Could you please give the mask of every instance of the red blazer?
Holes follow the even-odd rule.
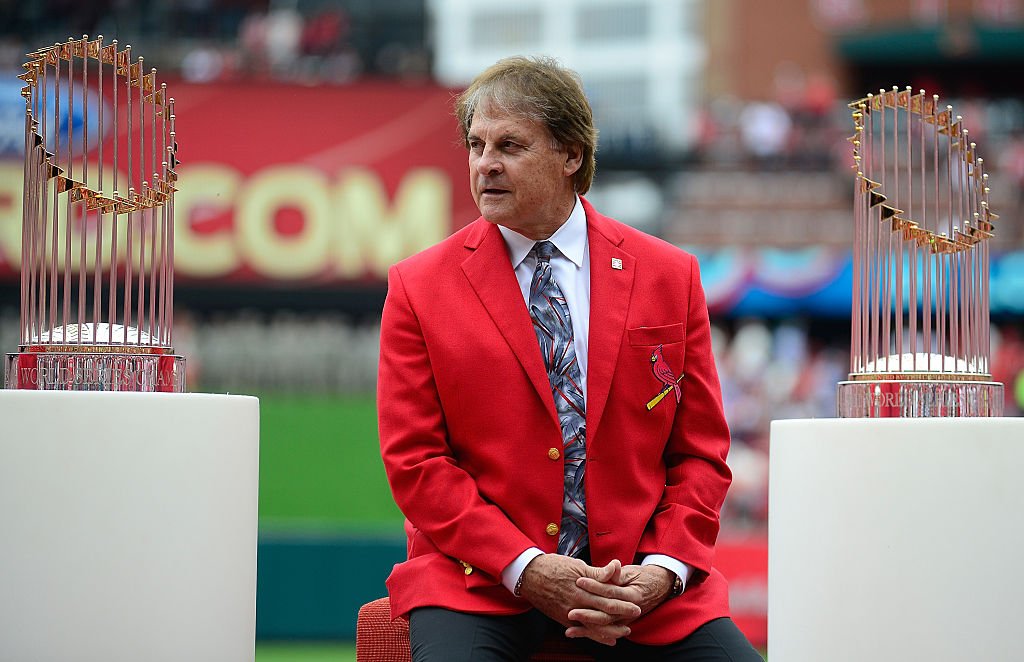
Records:
[[[563,459],[548,450],[562,448],[562,439],[551,392],[531,321],[498,227],[480,218],[444,241],[391,267],[382,323],[378,389],[379,429],[383,460],[395,500],[407,518],[408,560],[396,565],[387,582],[395,618],[424,605],[469,612],[513,615],[531,607],[500,584],[500,572],[529,546],[555,553],[557,538],[547,527],[560,521],[563,495]],[[678,248],[601,215],[586,200],[591,277],[591,309],[586,403],[587,465],[585,487],[592,563],[600,567],[614,558],[633,564],[649,553],[666,553],[695,569],[683,595],[666,602],[631,625],[633,641],[660,645],[681,639],[710,619],[728,615],[727,584],[712,566],[721,506],[732,476],[726,464],[729,439],[711,347],[708,313],[695,259]],[[684,373],[681,405],[671,393],[649,412],[645,406],[663,387],[652,371],[651,354],[659,344],[674,374]]]

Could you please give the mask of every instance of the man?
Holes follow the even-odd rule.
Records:
[[[594,175],[596,138],[591,111],[576,74],[547,59],[510,58],[485,70],[457,100],[456,112],[469,154],[470,188],[483,216],[445,241],[392,267],[382,322],[378,401],[382,456],[396,501],[407,518],[408,560],[396,566],[388,581],[393,616],[408,616],[414,660],[522,660],[537,646],[549,627],[560,627],[602,659],[760,660],[728,617],[726,581],[712,566],[719,511],[732,475],[725,463],[729,442],[711,350],[708,315],[695,260],[679,249],[599,214],[582,198]]]

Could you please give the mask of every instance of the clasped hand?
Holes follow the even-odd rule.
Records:
[[[621,565],[618,559],[601,568],[590,566],[581,560],[555,554],[544,554],[533,559],[524,571],[520,592],[533,606],[554,620],[567,627],[566,636],[572,638],[586,637],[607,645],[614,645],[618,639],[631,634],[629,624],[661,603],[668,596],[672,583],[672,572],[658,566]]]

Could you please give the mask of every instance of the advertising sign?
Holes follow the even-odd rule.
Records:
[[[478,216],[467,187],[466,153],[460,144],[451,106],[453,91],[426,83],[370,82],[336,87],[268,83],[201,85],[174,83],[178,136],[183,145],[175,205],[176,273],[179,282],[287,283],[293,285],[383,280],[388,265],[436,242]],[[14,141],[6,141],[0,160],[0,280],[16,281],[20,258],[23,161]],[[16,120],[19,136],[24,125],[24,103],[16,91],[2,95],[3,110],[21,103],[20,112],[0,112],[4,127]],[[72,211],[71,236],[96,223],[110,223],[111,219]],[[69,224],[63,217],[58,233],[62,236]],[[90,159],[99,158],[93,140]],[[112,145],[105,144],[105,161],[112,152]],[[71,116],[72,131],[81,125]]]

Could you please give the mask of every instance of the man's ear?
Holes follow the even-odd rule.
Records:
[[[565,176],[572,176],[579,170],[582,164],[583,152],[582,146],[578,144],[574,144],[566,146],[566,158],[563,170]]]

